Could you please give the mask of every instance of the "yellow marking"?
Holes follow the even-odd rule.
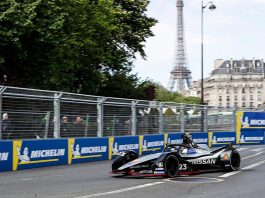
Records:
[[[13,141],[13,168],[12,166],[13,171],[16,170],[17,170],[19,160],[18,157],[18,148],[20,152],[22,145],[22,141]]]
[[[236,115],[237,119],[236,136],[236,143],[239,144],[240,144],[240,140],[241,130],[241,120],[243,116],[244,112],[240,111],[238,112],[237,113],[237,117]]]
[[[73,138],[69,138],[68,141],[68,164],[72,164],[72,148],[74,147],[75,139]]]
[[[52,162],[59,161],[59,159],[50,159],[48,160],[40,160],[32,161],[24,162],[20,162],[19,165],[31,164],[42,163]]]
[[[91,158],[101,157],[103,155],[92,155],[88,156],[79,156],[72,158],[74,159],[78,159]]]
[[[166,145],[168,142],[167,143],[168,139],[168,134],[164,134],[164,147],[166,147]]]
[[[109,153],[108,157],[109,155],[109,160],[113,159],[112,158],[112,152],[114,141],[114,137],[109,137]]]
[[[212,142],[213,132],[209,132],[208,135],[208,146],[211,147],[212,146]]]
[[[143,135],[139,135],[139,155],[142,155],[142,150],[143,152],[142,148],[144,136]]]

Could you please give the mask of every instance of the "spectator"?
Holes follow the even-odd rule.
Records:
[[[68,122],[68,118],[67,116],[63,116],[61,123],[61,137],[70,137],[70,135],[72,132],[72,127],[71,123]]]
[[[12,131],[12,125],[11,121],[10,121],[7,113],[5,113],[3,114],[2,125],[2,139],[10,139],[10,138]]]
[[[75,134],[76,137],[84,136],[84,132],[85,130],[83,120],[81,116],[77,116],[75,121],[73,125],[74,125],[74,130],[73,130]]]

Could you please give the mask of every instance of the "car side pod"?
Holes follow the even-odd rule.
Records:
[[[137,153],[131,150],[130,150],[128,151],[127,151],[119,153],[119,155],[114,161],[112,164],[112,171],[113,173],[117,172],[119,168],[125,164],[138,158],[138,157]]]

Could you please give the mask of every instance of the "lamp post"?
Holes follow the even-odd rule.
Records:
[[[204,6],[203,0],[201,2],[201,101],[201,105],[204,105],[204,80],[203,82],[204,76],[204,66],[203,51],[203,19],[204,9],[208,7],[210,11],[211,10],[215,10],[216,8],[212,1],[209,2],[205,5]],[[204,113],[202,113],[201,119],[201,131],[205,130],[204,129]],[[203,108],[202,112],[205,110]]]

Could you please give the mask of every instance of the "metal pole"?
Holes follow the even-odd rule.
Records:
[[[103,104],[107,98],[98,98],[97,101],[98,99],[97,108],[97,113],[98,115],[97,120],[98,126],[97,137],[103,137]]]
[[[184,113],[185,105],[181,105],[181,132],[184,133],[185,131],[185,114]]]
[[[54,123],[54,132],[53,134],[54,138],[60,138],[60,98],[62,97],[63,93],[55,93],[54,96],[54,121],[53,119]]]
[[[1,87],[0,90],[0,141],[2,138],[2,97],[4,90],[5,92],[6,87]]]
[[[131,135],[135,136],[137,132],[136,130],[137,130],[136,124],[137,124],[136,110],[136,106],[138,102],[139,101],[132,101],[131,112],[132,115],[131,120]]]
[[[48,134],[50,119],[50,111],[48,111],[45,117],[45,127],[44,138],[47,139],[48,138]]]
[[[89,115],[86,115],[85,128],[85,135],[83,136],[87,137],[88,136],[88,132],[89,120]]]
[[[233,110],[233,128],[236,133],[237,122],[236,124],[237,120],[236,113],[237,112],[237,108],[235,107]]]
[[[163,109],[164,103],[160,103],[159,106],[159,132],[160,134],[164,133],[163,120]]]
[[[204,108],[204,132],[206,132],[207,134],[208,130],[208,108],[206,105]]]
[[[203,5],[203,0],[202,0],[201,11],[201,105],[205,104],[204,103],[204,81],[203,83],[204,73],[203,75],[204,71],[204,67],[203,62],[204,64],[203,55],[203,11],[205,7]]]

